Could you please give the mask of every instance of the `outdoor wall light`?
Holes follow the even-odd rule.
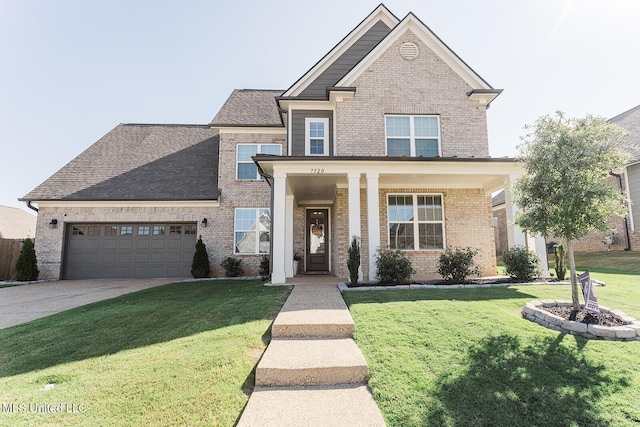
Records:
[[[56,219],[52,219],[49,224],[49,228],[52,229],[53,229],[57,228],[58,220]]]
[[[207,218],[204,218],[201,222],[202,227],[206,228],[208,223],[208,222]]]

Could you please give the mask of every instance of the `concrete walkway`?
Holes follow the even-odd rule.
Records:
[[[103,279],[97,280],[67,280],[35,283],[9,287],[0,288],[0,329],[5,328],[23,323],[80,306],[106,299],[113,298],[124,294],[179,281],[181,279],[115,279],[109,280]]]
[[[353,339],[354,322],[340,293],[335,284],[307,284],[295,286],[272,326],[272,340],[257,366],[255,377],[256,386],[238,423],[238,427],[257,426],[385,426],[384,420],[367,385],[368,368],[363,355]]]

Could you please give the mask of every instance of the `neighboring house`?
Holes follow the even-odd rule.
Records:
[[[627,250],[640,251],[640,105],[633,108],[610,119],[609,122],[616,124],[625,129],[628,133],[620,147],[629,156],[627,165],[618,173],[610,178],[611,184],[620,188],[630,200],[628,208],[628,214],[627,218],[613,217],[608,221],[613,234],[593,233],[576,243],[575,250],[580,251]]]
[[[0,206],[0,239],[17,239],[34,238],[35,236],[36,224],[36,216],[19,208],[4,206]]]
[[[235,90],[209,125],[120,125],[22,199],[39,205],[37,251],[42,277],[155,277],[188,276],[196,237],[201,234],[212,260],[212,276],[224,274],[219,264],[227,256],[241,257],[246,274],[256,274],[262,256],[270,253],[273,283],[282,283],[293,274],[293,254],[302,254],[300,272],[333,274],[347,278],[347,249],[353,235],[362,240],[362,279],[373,279],[377,248],[404,249],[413,261],[418,277],[436,277],[437,259],[446,247],[469,246],[480,249],[478,260],[485,274],[496,274],[491,195],[522,172],[515,160],[489,158],[486,109],[501,91],[490,86],[411,12],[401,21],[382,4],[287,90]],[[511,228],[509,242],[525,242],[523,234]]]

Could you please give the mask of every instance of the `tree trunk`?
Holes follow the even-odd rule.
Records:
[[[567,239],[567,253],[569,261],[570,275],[571,286],[572,296],[572,300],[573,310],[578,311],[580,310],[578,291],[577,278],[573,246],[572,240]]]

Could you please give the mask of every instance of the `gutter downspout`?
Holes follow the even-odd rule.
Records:
[[[625,235],[627,244],[626,248],[624,250],[626,251],[630,251],[631,249],[630,235],[629,230],[628,221],[628,217],[626,214],[623,219],[625,231]],[[610,171],[610,175],[616,177],[618,180],[619,188],[621,193],[624,194],[622,179],[621,175],[613,172],[614,171]]]
[[[39,212],[39,209],[35,207],[31,204],[31,200],[27,200],[26,204],[28,208],[29,208],[35,211],[36,213]]]
[[[259,175],[265,178],[266,181],[270,188],[270,207],[271,215],[273,215],[274,191],[273,185],[274,177],[268,174],[264,171],[259,163],[253,158],[254,162],[257,166]],[[270,274],[272,274],[273,270],[273,239],[270,238],[269,262]],[[273,234],[273,221],[271,221],[269,233],[271,237]]]

